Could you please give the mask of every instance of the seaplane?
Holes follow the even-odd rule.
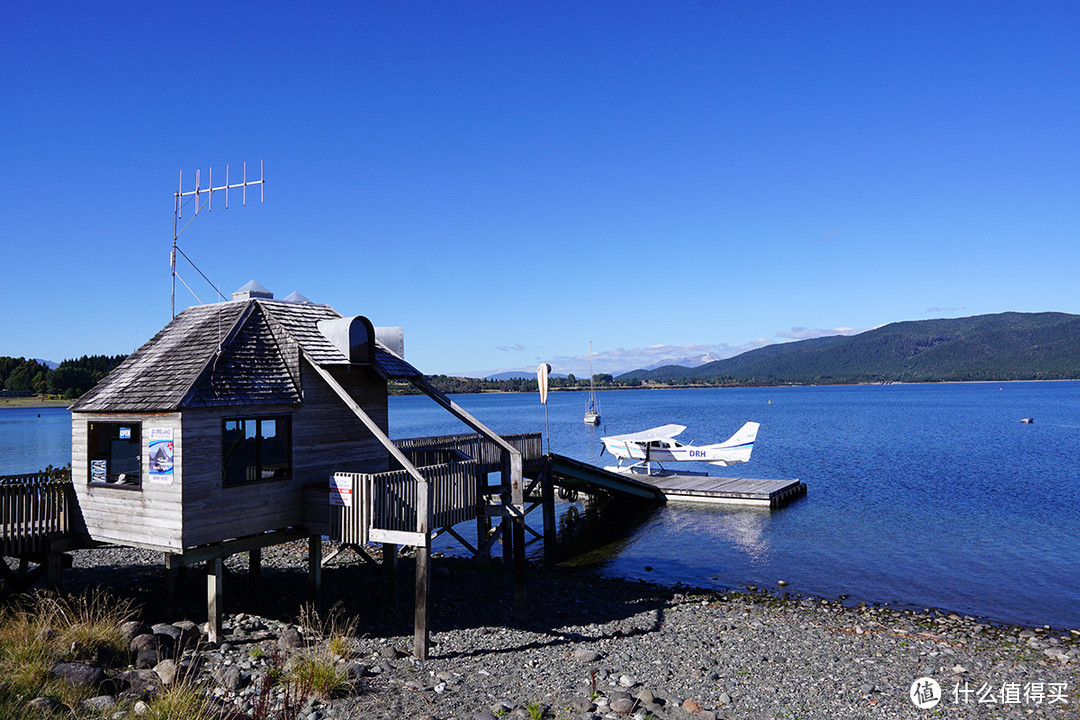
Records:
[[[694,461],[725,467],[749,461],[760,424],[751,420],[745,423],[733,436],[724,442],[700,446],[681,443],[673,438],[686,430],[686,426],[671,424],[633,433],[601,437],[605,449],[617,459],[617,466],[607,466],[605,470],[627,473],[650,475],[672,474],[664,469],[662,463]],[[704,475],[708,473],[680,471],[680,475]]]

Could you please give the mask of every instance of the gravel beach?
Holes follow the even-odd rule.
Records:
[[[1077,717],[1080,694],[1080,630],[1003,626],[937,611],[848,606],[836,600],[796,597],[780,588],[721,593],[596,577],[589,569],[529,566],[530,620],[524,628],[512,625],[508,578],[496,562],[484,566],[458,557],[434,559],[431,658],[422,662],[412,657],[412,562],[403,555],[395,603],[390,604],[385,577],[349,550],[323,568],[323,609],[335,604],[358,621],[358,641],[340,661],[354,682],[340,697],[305,702],[299,716],[306,720],[405,718],[485,720],[496,717],[594,718],[766,718]],[[306,543],[293,543],[264,550],[261,586],[249,587],[245,555],[228,558],[225,585],[226,636],[218,648],[201,642],[185,654],[197,656],[200,679],[223,705],[236,708],[237,719],[248,714],[271,660],[312,639],[297,624],[306,589]],[[205,622],[205,575],[194,567],[179,581],[177,606],[167,606],[162,555],[131,549],[101,549],[76,553],[73,568],[64,572],[65,592],[101,585],[141,604],[143,624]]]

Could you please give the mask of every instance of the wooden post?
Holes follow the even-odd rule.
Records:
[[[256,548],[249,551],[248,555],[249,563],[249,569],[248,576],[249,588],[254,591],[259,590],[261,583],[261,548]]]
[[[320,600],[321,590],[322,546],[322,540],[321,535],[309,535],[309,556],[308,560],[309,568],[309,600],[317,606]]]
[[[219,557],[207,561],[207,593],[208,613],[207,626],[208,638],[211,643],[219,643],[222,635],[223,609],[222,600],[223,559]]]
[[[514,598],[514,614],[516,622],[523,625],[527,622],[526,561],[525,536],[525,517],[523,461],[521,453],[504,453],[504,472],[508,472],[511,488],[511,495],[515,513],[513,524]]]
[[[62,584],[61,573],[63,566],[64,554],[49,549],[45,559],[46,575],[46,583],[49,588],[58,593],[62,593]]]
[[[426,480],[421,480],[417,487],[417,531],[423,534],[423,545],[416,547],[416,565],[414,627],[414,655],[421,660],[427,659],[429,644],[430,576],[431,542],[431,525],[433,518],[433,486]]]
[[[390,543],[382,543],[382,562],[386,574],[387,590],[387,604],[392,607],[396,603],[398,574],[398,545]]]
[[[483,507],[487,505],[487,474],[482,471],[482,467],[478,467],[476,477],[478,505],[480,511],[476,519],[477,536],[476,547],[481,549],[476,558],[485,560],[490,558],[490,549],[486,544],[491,527],[490,517],[483,511]],[[473,458],[477,457],[479,453],[473,449]]]
[[[180,556],[172,553],[165,553],[165,562],[167,589],[168,604],[172,606],[176,604],[176,588],[180,563],[179,564]]]
[[[550,462],[546,462],[541,472],[540,478],[542,502],[544,544],[544,557],[547,562],[554,562],[557,558],[556,546],[557,540],[557,527],[554,498],[555,494]]]

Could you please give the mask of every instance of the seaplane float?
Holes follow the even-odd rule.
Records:
[[[601,437],[605,449],[617,459],[617,465],[605,467],[606,470],[625,473],[652,475],[672,474],[661,465],[666,462],[702,462],[725,467],[749,461],[760,424],[751,420],[745,423],[733,436],[724,442],[699,446],[681,443],[674,438],[685,430],[686,426],[671,424],[633,433]],[[684,475],[705,475],[708,473],[680,471]]]

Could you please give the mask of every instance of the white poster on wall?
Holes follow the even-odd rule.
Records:
[[[150,428],[148,437],[149,443],[148,453],[149,465],[149,473],[147,482],[153,484],[169,484],[173,482],[174,455],[173,432],[172,428]]]

